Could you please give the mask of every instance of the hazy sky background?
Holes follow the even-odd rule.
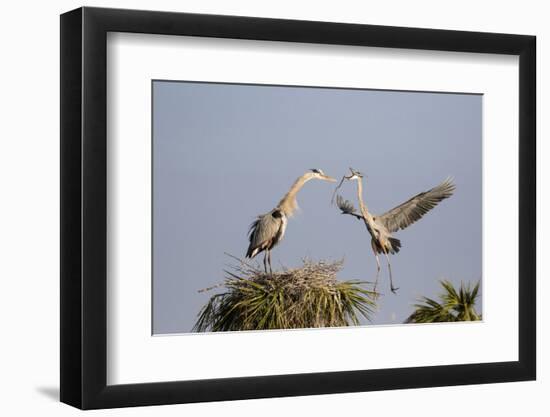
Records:
[[[244,257],[248,244],[247,231],[255,217],[274,208],[296,178],[310,168],[319,168],[329,175],[340,178],[352,166],[367,175],[364,196],[371,212],[380,214],[452,176],[457,186],[455,194],[407,229],[394,235],[402,241],[401,253],[391,257],[394,282],[400,289],[396,296],[390,292],[387,266],[383,257],[379,288],[385,295],[379,299],[380,309],[373,318],[373,324],[402,323],[412,311],[412,305],[420,295],[434,297],[440,292],[438,280],[445,278],[459,286],[461,280],[475,282],[481,278],[482,246],[481,165],[482,95],[449,94],[155,81],[153,85],[153,206],[153,330],[154,334],[190,332],[199,311],[214,292],[198,293],[200,289],[223,282],[225,268],[233,261],[223,253]],[[299,266],[302,258],[335,260],[345,257],[345,264],[339,279],[375,280],[376,266],[367,231],[357,220],[340,214],[330,200],[335,184],[310,180],[298,195],[299,211],[289,222],[283,242],[272,251],[273,268]],[[356,204],[355,183],[347,183],[340,192]]]

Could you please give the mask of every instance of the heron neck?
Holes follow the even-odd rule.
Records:
[[[357,190],[359,205],[361,212],[363,216],[368,222],[372,222],[373,221],[372,216],[369,212],[367,206],[364,202],[362,197],[363,191],[362,179],[358,177],[357,182]]]
[[[296,180],[293,184],[289,190],[285,195],[279,202],[278,207],[288,217],[292,215],[296,209],[297,205],[296,196],[305,183],[311,179],[311,175],[306,174],[296,179]]]

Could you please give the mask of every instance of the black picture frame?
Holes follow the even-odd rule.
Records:
[[[61,354],[61,401],[82,409],[89,409],[290,396],[534,380],[536,376],[536,129],[536,38],[532,36],[274,19],[83,7],[61,15]],[[106,41],[108,32],[122,32],[328,44],[517,55],[519,59],[519,336],[519,361],[508,362],[266,376],[119,385],[107,385],[107,317],[106,310],[107,180]]]

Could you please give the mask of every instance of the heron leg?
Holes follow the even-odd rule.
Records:
[[[388,267],[390,282],[390,286],[392,293],[396,294],[396,292],[399,288],[393,286],[392,277],[392,273],[390,260],[387,252],[385,248],[383,248],[386,259],[387,259]]]
[[[264,258],[263,261],[265,273],[267,274],[268,270],[267,272],[267,262],[268,250],[266,250],[264,254]]]
[[[271,276],[273,274],[271,260],[271,251],[269,250],[268,249],[267,256],[270,272]]]
[[[377,267],[377,271],[374,286],[373,288],[373,292],[376,294],[377,287],[378,283],[379,276],[381,268],[380,263],[379,257],[377,252],[376,247],[374,240],[371,240],[371,245],[376,259]]]

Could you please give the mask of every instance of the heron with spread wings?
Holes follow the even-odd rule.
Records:
[[[336,201],[342,213],[350,215],[362,220],[371,236],[371,246],[377,261],[377,273],[374,288],[376,292],[380,268],[379,254],[384,254],[387,260],[390,282],[390,289],[394,294],[398,289],[393,284],[391,266],[388,254],[397,254],[402,246],[400,240],[393,237],[392,233],[406,228],[420,219],[443,200],[450,197],[456,188],[450,177],[430,190],[418,194],[401,204],[381,215],[370,214],[362,196],[363,191],[362,174],[350,167],[351,175],[343,177],[334,194],[335,194],[345,180],[357,181],[357,197],[360,211],[358,213],[352,203],[337,194]]]
[[[269,264],[270,273],[272,273],[271,258],[271,251],[283,238],[286,228],[288,218],[292,216],[297,207],[296,197],[301,188],[309,181],[315,179],[332,182],[336,182],[336,179],[324,174],[322,170],[318,169],[312,169],[296,179],[296,180],[274,209],[267,213],[258,216],[256,220],[251,224],[249,231],[249,246],[245,256],[248,258],[253,258],[259,253],[264,252],[264,269],[267,274],[267,264]]]

